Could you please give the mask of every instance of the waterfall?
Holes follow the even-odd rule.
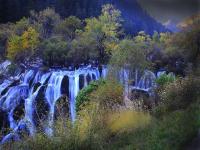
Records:
[[[12,82],[9,80],[4,80],[2,84],[0,86],[0,93],[1,95],[2,91],[6,89]]]
[[[54,118],[55,106],[56,102],[61,96],[61,87],[62,81],[64,77],[64,73],[61,71],[57,72],[53,72],[48,83],[48,85],[45,93],[45,97],[50,107],[50,109],[48,117],[48,127],[46,129],[46,133],[51,136],[52,134],[53,136],[53,132],[52,127]]]
[[[50,75],[50,73],[47,73],[43,74],[41,78],[40,77],[40,72],[38,72],[35,78],[33,83],[33,87],[32,87],[28,97],[25,101],[25,119],[23,119],[27,122],[27,126],[29,129],[30,135],[34,135],[35,133],[35,126],[33,122],[34,122],[33,119],[33,108],[34,110],[33,104],[37,95],[38,95],[38,93],[45,82]],[[36,89],[38,90],[34,91],[34,86],[37,82],[38,80],[40,84],[40,86]]]
[[[71,99],[70,104],[70,106],[71,118],[73,122],[75,119],[75,87],[74,83],[75,79],[74,77],[70,77],[69,80],[69,84],[71,85],[70,88],[70,101]]]
[[[0,72],[2,72],[6,70],[7,70],[8,66],[12,65],[11,64],[11,62],[7,60],[5,61],[4,62],[0,64]]]
[[[70,112],[69,112],[71,120],[75,122],[76,116],[75,105],[76,101],[76,97],[81,89],[80,80],[82,75],[84,82],[83,87],[88,85],[90,81],[94,80],[98,80],[101,76],[105,78],[106,74],[106,70],[104,69],[102,70],[102,74],[100,75],[98,68],[94,68],[90,66],[86,67],[83,67],[79,69],[74,71],[70,71],[61,69],[51,69],[45,72],[38,70],[28,70],[24,73],[17,76],[4,81],[0,86],[0,93],[4,92],[0,98],[0,109],[1,109],[7,112],[9,125],[12,132],[4,137],[1,142],[2,143],[6,142],[12,139],[19,139],[20,135],[20,130],[28,129],[29,135],[34,136],[37,130],[35,122],[34,112],[37,111],[38,108],[35,106],[37,102],[44,101],[48,106],[48,113],[46,119],[47,124],[44,129],[45,133],[50,136],[53,135],[53,125],[55,116],[55,112],[56,104],[57,100],[62,97],[61,89],[64,77],[68,77],[68,81],[69,85],[65,85],[64,89],[65,88],[69,90],[69,107]],[[24,113],[21,118],[16,119],[16,109],[21,109],[21,106],[24,107]],[[35,100],[41,93],[43,91],[43,99]],[[19,79],[21,81],[16,82],[15,78]],[[12,83],[17,82],[14,84]]]
[[[76,118],[75,103],[76,105],[76,98],[81,88],[86,87],[90,82],[94,80],[98,80],[100,77],[104,78],[107,76],[108,70],[106,66],[103,66],[102,70],[100,75],[99,69],[90,66],[86,66],[74,71],[70,71],[65,69],[50,69],[44,72],[40,70],[34,69],[26,70],[26,72],[17,76],[4,81],[0,86],[0,108],[7,113],[9,125],[12,132],[6,136],[2,139],[2,143],[3,143],[12,139],[18,139],[20,136],[20,131],[27,129],[29,135],[34,136],[37,130],[37,126],[35,120],[36,119],[34,115],[39,108],[36,106],[38,102],[45,104],[44,108],[48,107],[47,110],[42,110],[40,111],[47,111],[46,117],[45,115],[44,132],[49,136],[53,135],[53,128],[54,120],[56,113],[56,107],[57,101],[63,96],[62,91],[63,87],[69,100],[69,109],[70,119],[74,122]],[[135,82],[132,86],[135,88],[145,90],[151,88],[154,84],[155,77],[154,73],[149,71],[145,71],[144,75],[140,76],[139,72],[140,71],[136,70],[135,75]],[[121,83],[125,85],[125,91],[128,92],[129,86],[130,72],[126,69],[122,69],[119,74]],[[24,108],[24,112],[21,116],[16,119],[16,110],[21,109],[22,106]],[[21,80],[16,82],[15,78]],[[67,83],[62,82],[67,79]],[[44,112],[40,112],[43,114]]]

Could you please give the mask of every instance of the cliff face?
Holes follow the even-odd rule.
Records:
[[[53,7],[61,16],[66,17],[72,15],[76,16],[83,19],[87,17],[90,17],[99,15],[101,11],[101,6],[104,4],[110,3],[114,5],[118,9],[122,12],[122,17],[124,21],[124,25],[126,33],[133,34],[137,33],[139,31],[143,30],[150,34],[152,34],[154,30],[161,32],[163,32],[167,30],[159,23],[145,12],[138,3],[137,0],[0,0],[0,22],[3,23],[10,21],[13,22],[20,19],[20,18],[24,16],[28,16],[30,10],[34,10],[38,11],[46,8],[47,7]]]

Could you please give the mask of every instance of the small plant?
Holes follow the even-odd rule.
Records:
[[[166,85],[175,81],[175,77],[173,75],[169,74],[164,74],[162,75],[156,79],[156,83],[160,86],[162,87]]]

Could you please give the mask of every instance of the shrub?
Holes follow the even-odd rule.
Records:
[[[150,122],[144,126],[145,125],[139,126],[134,130],[132,130],[128,132],[120,132],[115,136],[113,138],[111,143],[107,144],[106,148],[104,149],[128,149],[126,150],[130,149],[155,150],[175,150],[184,148],[184,147],[197,133],[199,125],[199,106],[194,106],[197,108],[192,107],[189,109],[185,111],[177,111],[165,116],[161,119],[152,118]]]
[[[105,84],[100,85],[97,89],[97,90],[91,93],[89,97],[90,102],[91,101],[95,101],[98,102],[102,110],[103,109],[115,109],[119,106],[123,105],[123,98],[124,100],[123,93],[123,88],[120,84],[115,81],[106,81]]]
[[[83,106],[84,104],[85,103],[89,101],[89,96],[93,91],[97,90],[97,89],[100,85],[105,84],[105,81],[103,80],[99,80],[97,81],[91,82],[88,86],[82,89],[79,93],[76,99],[76,111],[79,111],[82,104]]]
[[[182,79],[178,79],[178,80],[168,85],[160,92],[161,100],[160,106],[155,110],[160,113],[168,113],[173,111],[180,110],[188,108],[191,104],[196,102],[198,99],[200,95],[200,81],[199,77],[189,77]]]
[[[156,83],[160,86],[162,87],[167,84],[171,83],[175,81],[175,77],[172,75],[170,74],[166,75],[168,74],[164,74],[162,75],[156,79]]]
[[[111,131],[113,133],[117,134],[125,132],[129,132],[140,127],[144,127],[148,125],[151,119],[151,116],[148,114],[142,112],[138,112],[130,110],[121,110],[123,111],[115,112],[107,114],[108,116],[108,127]]]

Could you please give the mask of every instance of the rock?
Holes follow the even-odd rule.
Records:
[[[69,96],[69,77],[68,76],[64,76],[63,81],[62,79],[61,92],[62,95],[67,95],[68,98]]]
[[[84,75],[79,75],[79,89],[85,88],[84,87],[85,82],[84,84],[85,81],[84,80]]]
[[[96,80],[96,77],[93,73],[92,75],[92,79],[95,80]]]
[[[39,82],[35,84],[33,89],[33,93],[37,90],[40,85],[41,87],[41,82],[40,84]]]
[[[47,118],[49,110],[49,105],[47,101],[45,99],[45,95],[44,95],[45,93],[44,92],[46,88],[44,85],[39,91],[39,92],[35,100],[34,105],[34,111],[33,115],[35,124],[37,127],[41,124],[39,123],[44,123],[44,122]]]
[[[87,74],[86,78],[88,85],[91,81],[92,80],[90,75],[88,74]]]
[[[26,123],[23,122],[19,124],[19,125],[17,130],[18,136],[19,134],[21,139],[25,137],[28,137],[29,133],[28,135],[29,131],[29,130],[26,124]]]
[[[4,132],[4,131],[8,129],[9,127],[8,115],[7,112],[6,112],[1,109],[0,110],[0,130]]]
[[[132,89],[131,98],[130,96],[131,101],[143,100],[142,101],[142,105],[143,109],[147,109],[148,110],[152,109],[154,104],[155,104],[155,101],[153,97],[150,97],[148,93],[147,92],[135,89],[133,91]]]
[[[13,83],[12,83],[6,88],[1,92],[1,96],[5,94],[6,94],[10,87],[17,86],[20,82],[20,80],[14,80]]]
[[[15,108],[13,112],[13,116],[14,120],[18,121],[22,119],[24,117],[25,111],[24,113],[25,108],[25,104],[24,106],[25,101],[23,99],[19,102],[21,103]]]
[[[149,96],[149,94],[147,92],[135,89],[131,91],[131,100],[142,98],[145,98],[143,97],[148,98]]]

